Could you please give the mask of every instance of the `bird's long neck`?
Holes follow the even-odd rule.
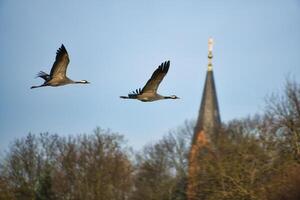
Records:
[[[73,81],[73,83],[78,84],[85,84],[86,82],[81,80],[79,81]]]

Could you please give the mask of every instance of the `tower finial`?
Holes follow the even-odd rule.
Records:
[[[208,71],[212,71],[212,67],[213,67],[212,63],[213,53],[212,55],[213,45],[213,39],[211,36],[208,40]]]

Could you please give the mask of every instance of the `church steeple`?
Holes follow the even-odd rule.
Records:
[[[198,176],[201,168],[201,164],[198,160],[198,156],[202,149],[208,147],[210,139],[217,138],[218,132],[221,125],[221,121],[219,111],[217,96],[214,80],[213,71],[213,67],[212,60],[213,56],[212,52],[213,48],[213,40],[211,37],[208,41],[208,64],[205,83],[202,98],[201,104],[197,121],[194,129],[194,133],[190,150],[189,155],[188,181],[187,194],[188,200],[198,200],[199,193],[197,193],[198,181],[199,183]]]
[[[220,128],[221,122],[218,103],[216,89],[214,80],[212,59],[213,57],[212,51],[213,49],[213,40],[211,37],[208,41],[208,64],[205,83],[202,98],[201,104],[198,117],[194,131],[194,135],[193,144],[194,144],[197,137],[200,132],[202,131],[208,136],[216,135],[219,128]]]

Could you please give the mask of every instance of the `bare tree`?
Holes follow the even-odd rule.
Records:
[[[269,132],[273,134],[280,143],[281,152],[287,156],[292,155],[293,159],[297,160],[298,163],[300,163],[300,85],[293,81],[287,80],[284,91],[283,95],[273,95],[267,99],[266,116],[268,122],[268,126]]]
[[[175,130],[170,131],[164,138],[153,144],[150,144],[144,147],[142,152],[137,155],[137,166],[135,171],[134,182],[135,184],[133,193],[131,199],[136,200],[141,199],[148,200],[146,199],[156,200],[181,200],[186,198],[185,192],[186,188],[187,159],[193,128],[194,122],[186,121],[184,125]]]
[[[44,133],[37,136],[30,134],[25,138],[17,140],[13,143],[9,151],[1,163],[0,170],[0,191],[3,190],[2,196],[13,199],[48,200],[52,199],[73,200],[88,199],[93,200],[100,199],[123,200],[127,199],[132,188],[131,181],[132,168],[131,164],[129,151],[125,144],[123,137],[115,133],[97,128],[94,133],[90,135],[70,136],[66,138]]]

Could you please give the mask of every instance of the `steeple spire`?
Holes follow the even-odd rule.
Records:
[[[198,156],[201,151],[205,148],[209,146],[209,141],[213,138],[217,138],[218,132],[221,125],[221,121],[219,111],[217,96],[214,80],[212,63],[213,53],[212,55],[213,45],[213,39],[209,37],[208,44],[208,65],[203,93],[198,118],[194,129],[194,133],[190,150],[189,157],[188,181],[187,194],[188,200],[199,200],[197,190],[198,190],[197,186],[199,181],[197,177],[201,170],[201,163],[199,163]]]
[[[216,135],[219,128],[220,128],[221,122],[220,118],[218,102],[213,73],[212,60],[213,56],[212,52],[213,48],[213,39],[209,37],[208,44],[208,65],[205,83],[202,98],[200,109],[194,132],[194,141],[197,136],[202,130],[208,136]]]

